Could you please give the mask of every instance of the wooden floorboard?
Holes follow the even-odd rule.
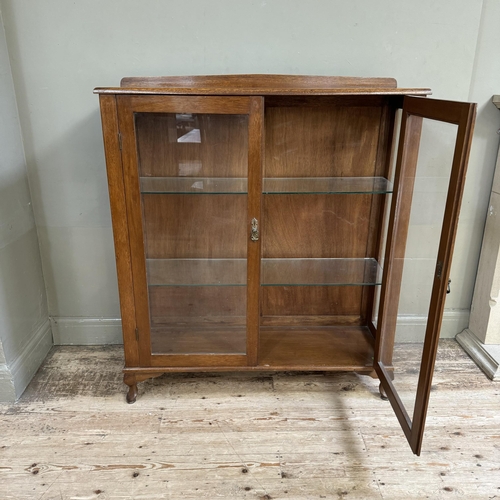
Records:
[[[500,499],[500,384],[489,381],[454,341],[443,341],[440,346],[422,454],[417,458],[411,452],[389,404],[378,397],[378,381],[352,373],[253,373],[169,374],[140,384],[138,401],[133,405],[125,404],[122,377],[123,356],[121,347],[55,347],[18,403],[0,405],[0,500],[204,499],[382,499]],[[411,362],[412,346],[405,346],[398,355],[407,363],[396,379],[402,391],[409,394],[418,365]]]

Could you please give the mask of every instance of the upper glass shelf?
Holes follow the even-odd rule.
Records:
[[[392,183],[382,177],[304,177],[300,178],[263,178],[263,194],[380,194],[391,193],[393,189]],[[174,194],[247,194],[247,178],[187,177],[140,177],[140,189],[143,194],[165,193]]]
[[[265,178],[263,182],[263,193],[268,194],[343,194],[357,194],[361,193],[374,194],[378,194],[391,193],[393,189],[392,183],[382,177],[309,177],[305,178]]]
[[[304,286],[357,285],[377,285],[382,283],[382,269],[376,260],[371,258],[350,259],[336,258],[307,258],[303,259],[262,259],[261,285],[266,286]],[[148,286],[245,286],[247,282],[247,259],[147,259],[147,266]]]

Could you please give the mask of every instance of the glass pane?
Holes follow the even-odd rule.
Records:
[[[247,263],[246,259],[150,259],[146,261],[149,286],[170,286],[174,285],[183,286],[211,285],[216,286],[246,286],[246,279]]]
[[[397,314],[393,363],[394,371],[394,385],[411,419],[413,414],[423,351],[423,347],[429,312],[432,288],[434,284],[439,246],[457,131],[457,126],[450,124],[424,119],[416,172],[413,182],[413,191],[404,259],[394,263],[395,268],[402,269],[399,300]],[[411,196],[411,180],[407,192]]]
[[[152,354],[245,354],[246,348],[247,254],[247,196],[247,187],[248,155],[248,119],[246,115],[180,114],[138,113],[135,117],[149,302]]]

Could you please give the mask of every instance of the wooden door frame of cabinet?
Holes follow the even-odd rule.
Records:
[[[375,346],[375,367],[383,388],[389,399],[413,452],[420,454],[443,313],[454,245],[474,125],[476,104],[411,97],[405,97],[398,155],[397,188],[392,205],[386,255],[386,264],[379,316],[380,333]],[[440,239],[431,297],[413,416],[411,420],[392,382],[392,349],[394,342],[403,264],[411,205],[422,123],[424,118],[458,125],[457,134]],[[386,349],[388,343],[391,349]]]
[[[121,136],[123,156],[122,157],[125,198],[128,220],[133,292],[135,303],[135,322],[138,333],[134,341],[138,352],[138,363],[135,367],[174,367],[213,366],[221,365],[239,367],[257,363],[259,317],[259,303],[258,299],[260,279],[260,241],[250,241],[251,220],[255,218],[260,219],[261,170],[263,143],[262,137],[263,127],[263,97],[169,96],[117,96],[118,124]],[[148,288],[147,283],[143,225],[142,218],[135,131],[133,115],[139,112],[170,113],[243,114],[249,116],[248,129],[248,190],[247,217],[248,221],[247,272],[247,354],[152,354],[151,347]]]
[[[250,234],[253,218],[261,222],[262,192],[262,175],[264,152],[264,97],[250,97],[250,107],[248,129],[248,209],[247,214],[249,233]],[[247,366],[256,366],[258,361],[260,318],[260,282],[261,260],[261,238],[254,242],[249,238],[247,261],[247,352]]]

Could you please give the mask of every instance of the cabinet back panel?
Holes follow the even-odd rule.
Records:
[[[205,195],[171,194],[167,195],[143,194],[142,199],[146,258],[151,259],[184,258],[247,258],[247,195]]]
[[[200,177],[246,177],[248,168],[248,117],[243,115],[177,114],[137,113],[135,120],[140,176],[147,177],[175,177],[179,176]],[[187,134],[191,133],[191,139]]]
[[[265,195],[263,203],[262,248],[264,258],[366,258],[372,196],[368,194],[350,195],[299,195]]]
[[[323,316],[327,315],[344,316],[359,318],[362,292],[363,286],[273,286],[261,288],[262,298],[262,304],[261,308],[262,316]]]
[[[332,106],[325,109],[314,107],[268,107],[265,112],[266,128],[266,141],[264,177],[306,177],[310,176],[323,177],[336,176],[340,177],[363,176],[375,176],[377,150],[382,109],[378,106]]]
[[[359,103],[352,99],[345,102],[339,99],[321,107],[310,105],[306,99],[303,106],[299,103],[275,102],[266,108],[266,140],[264,176],[269,178],[276,177],[370,177],[386,175],[387,126],[390,120],[385,101],[365,101],[358,95]],[[263,195],[262,249],[264,258],[354,258],[377,257],[378,247],[379,218],[384,196],[367,194],[306,194],[302,195]],[[299,324],[301,315],[307,324],[314,325],[316,317],[318,324],[364,324],[370,287],[356,286],[295,286],[291,287],[264,287],[261,302],[262,324]]]
[[[222,287],[210,286],[169,286],[165,287],[149,287],[150,313],[153,327],[162,324],[167,324],[179,326],[194,324],[204,325],[208,327],[218,324],[234,324],[245,325],[247,287],[226,286]]]

